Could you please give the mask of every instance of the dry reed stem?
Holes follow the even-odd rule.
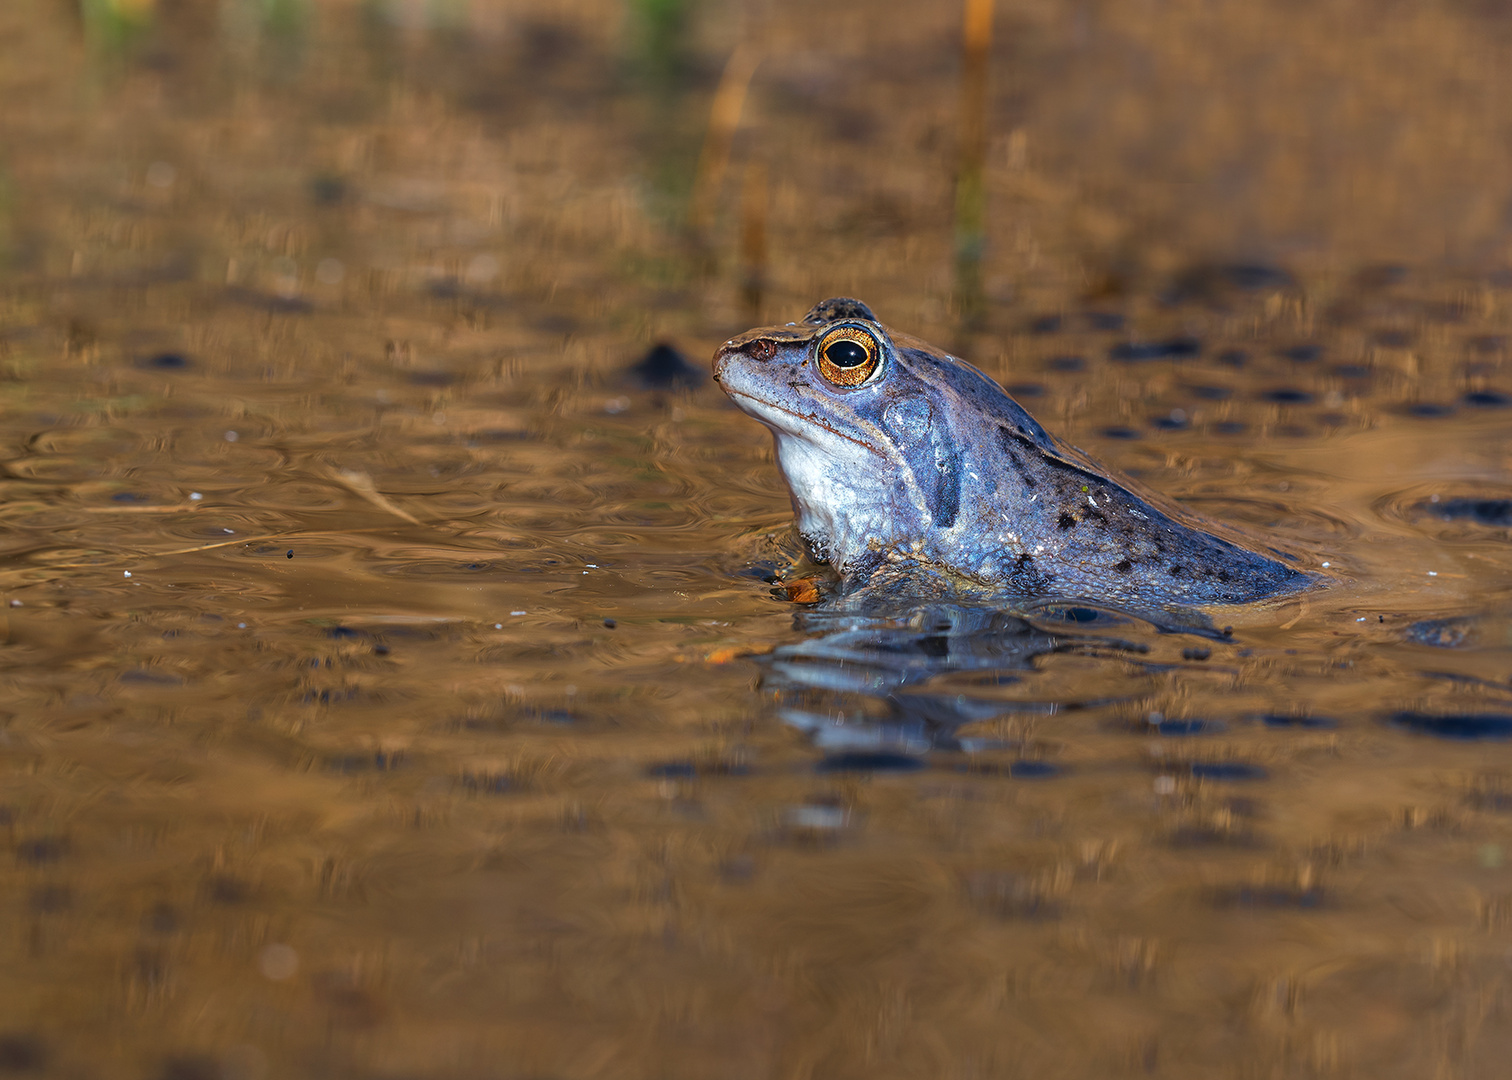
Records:
[[[761,58],[758,48],[743,42],[734,50],[726,64],[712,102],[708,127],[696,170],[690,202],[689,227],[697,235],[705,233],[712,221],[714,209],[728,164],[735,133],[739,125],[750,83]]]

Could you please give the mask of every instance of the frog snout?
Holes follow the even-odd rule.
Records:
[[[762,339],[748,340],[742,341],[738,339],[726,343],[716,352],[713,362],[713,375],[716,382],[722,382],[722,376],[732,367],[750,366],[755,363],[763,363],[773,358],[777,351],[775,347],[770,341]]]

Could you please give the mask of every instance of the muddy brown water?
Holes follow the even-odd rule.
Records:
[[[1360,4],[999,5],[992,66],[980,317],[952,285],[952,193],[959,12],[914,5],[771,6],[131,0],[15,0],[0,18],[0,1075],[171,1079],[307,1077],[1497,1077],[1512,1053],[1512,406],[1507,21],[1494,4]],[[767,436],[706,381],[707,356],[726,336],[837,294],[861,295],[890,324],[957,350],[1003,381],[1042,422],[1106,462],[1330,570],[1330,588],[1224,617],[1233,637],[1214,640],[1071,604],[1012,610],[911,605],[862,618],[773,589],[799,552]],[[697,163],[724,61],[741,41],[761,55],[724,161]],[[708,211],[700,244],[680,225],[701,175]]]

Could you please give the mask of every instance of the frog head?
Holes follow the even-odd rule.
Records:
[[[843,571],[871,552],[911,552],[925,559],[960,526],[964,465],[961,388],[988,379],[964,363],[886,328],[863,302],[839,297],[817,304],[801,322],[752,330],[723,344],[714,360],[714,377],[736,405],[773,430],[778,465],[791,490],[799,529],[817,553]]]

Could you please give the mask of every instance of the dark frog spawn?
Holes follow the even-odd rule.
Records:
[[[977,369],[924,343],[886,329],[859,300],[831,299],[818,304],[800,323],[752,330],[722,345],[714,360],[714,377],[739,407],[769,427],[775,435],[777,462],[792,492],[798,527],[818,557],[833,565],[848,590],[900,584],[926,594],[1079,598],[1145,607],[1226,605],[1253,601],[1308,587],[1317,579],[1221,536],[1177,507],[1139,494],[1076,450],[1059,444],[991,379]]]

